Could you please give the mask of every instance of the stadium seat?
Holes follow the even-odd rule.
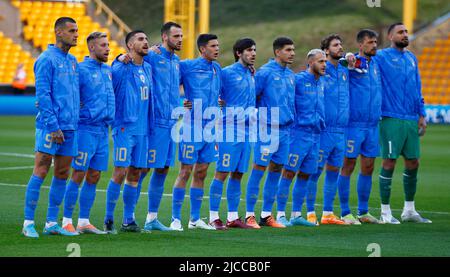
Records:
[[[421,74],[423,87],[422,92],[425,97],[426,94],[426,103],[431,104],[450,104],[450,89],[448,81],[450,78],[450,35],[445,39],[437,39],[432,46],[424,47],[418,56],[419,62],[419,67]]]
[[[88,53],[85,41],[89,33],[96,31],[101,31],[109,34],[109,30],[93,20],[90,16],[86,14],[86,5],[83,3],[47,1],[20,1],[12,0],[12,4],[20,10],[20,20],[24,23],[23,34],[24,38],[32,43],[32,45],[41,50],[45,50],[48,44],[54,42],[53,26],[56,19],[62,16],[69,16],[74,18],[77,22],[79,29],[79,42],[76,50],[71,51],[76,57],[78,61],[82,61]],[[110,41],[111,45],[111,55],[126,51],[114,41]]]

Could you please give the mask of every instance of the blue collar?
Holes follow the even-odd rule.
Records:
[[[309,81],[313,81],[315,82],[319,81],[320,77],[317,79],[316,79],[314,74],[310,73],[308,69],[304,72],[306,72],[306,76]]]
[[[196,59],[202,64],[210,66],[214,63],[212,61],[208,61],[208,60],[200,56],[200,57]]]
[[[338,72],[346,67],[343,66],[338,62],[337,66],[336,66],[329,61],[327,59],[326,64],[326,70],[333,70],[334,72]]]
[[[386,48],[389,49],[387,50],[394,54],[399,55],[403,55],[407,52],[409,52],[405,49],[402,51],[399,50],[393,47]]]
[[[236,61],[233,65],[234,68],[243,72],[248,72],[246,71],[250,72],[250,69],[248,67],[244,66],[238,61],[237,63]]]
[[[166,49],[166,48],[162,46],[158,49],[160,49],[162,55],[167,58],[170,59],[172,58],[173,55],[174,57],[174,53],[171,52]]]
[[[281,66],[274,58],[270,58],[272,59],[269,59],[269,65],[276,68],[277,69],[281,70],[285,70],[289,67],[285,66]]]
[[[60,48],[56,47],[55,44],[48,44],[48,50],[52,51],[53,52],[63,56],[66,57],[68,53],[63,52]]]
[[[94,65],[101,66],[103,65],[103,63],[91,58],[92,57],[86,56],[85,55],[84,61]]]

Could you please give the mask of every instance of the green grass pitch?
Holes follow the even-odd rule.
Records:
[[[64,257],[70,254],[66,249],[69,243],[79,243],[81,250],[81,256],[199,256],[203,257],[220,256],[270,257],[275,256],[368,256],[367,246],[371,243],[379,243],[381,250],[381,256],[450,256],[450,172],[447,168],[450,160],[450,126],[429,126],[427,134],[422,140],[422,155],[418,189],[416,197],[416,208],[433,221],[432,225],[409,224],[393,225],[331,226],[321,226],[317,228],[293,227],[280,230],[267,228],[259,230],[230,230],[225,232],[197,230],[193,231],[187,229],[189,198],[184,199],[183,214],[184,232],[153,232],[149,234],[120,234],[116,236],[105,236],[83,235],[76,237],[42,236],[37,240],[26,239],[20,234],[23,218],[23,208],[25,188],[32,171],[34,140],[34,117],[0,117],[0,256],[47,256]],[[102,228],[105,202],[105,188],[111,175],[111,171],[103,174],[92,211],[91,222]],[[159,214],[160,221],[168,225],[171,214],[171,191],[178,169],[178,164],[169,172]],[[401,181],[402,161],[399,161],[394,178],[391,204],[395,216],[399,218],[403,204],[403,189]],[[42,188],[36,215],[37,230],[40,234],[44,224],[51,176],[48,176]],[[379,207],[378,176],[380,159],[377,164],[370,204],[372,214],[379,216],[380,212]],[[147,191],[149,176],[144,183],[143,191],[136,211],[137,219],[141,225],[145,220],[147,205]],[[354,174],[351,187],[351,204],[353,212],[356,205],[356,179]],[[319,184],[317,213],[321,214],[323,176]],[[121,222],[122,204],[121,199],[116,210],[116,226]],[[206,182],[205,196],[213,176],[214,166],[211,166]],[[202,217],[208,216],[209,199],[205,199],[202,208]],[[221,218],[226,219],[226,201],[221,202]],[[245,201],[240,202],[240,215],[244,215]],[[256,211],[258,215],[261,205],[259,201]],[[246,174],[243,181],[245,186],[248,174]],[[241,199],[246,199],[244,189]],[[74,217],[76,223],[77,213],[76,208]],[[335,212],[340,212],[337,205]],[[290,211],[290,203],[286,209]]]

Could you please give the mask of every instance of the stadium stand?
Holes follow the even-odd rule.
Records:
[[[80,62],[87,55],[86,38],[89,33],[95,30],[110,34],[109,29],[102,26],[88,15],[86,2],[58,1],[33,1],[11,0],[11,4],[20,11],[20,19],[23,25],[23,38],[40,51],[44,51],[49,43],[54,43],[53,24],[58,17],[65,16],[73,17],[77,21],[79,29],[79,37],[78,46],[69,50]],[[419,52],[419,66],[422,78],[423,95],[426,104],[450,104],[450,35],[445,39],[441,38],[434,40],[434,44],[414,49]],[[33,66],[35,58],[27,51],[0,32],[0,45],[2,45],[3,54],[0,58],[0,83],[11,83],[18,63],[24,63],[27,76],[27,84],[34,85],[34,79]],[[123,53],[126,50],[110,37],[110,45],[111,51],[108,63],[111,64],[113,60],[119,53]]]
[[[78,22],[79,32],[78,46],[71,49],[70,53],[74,55],[78,61],[82,61],[85,56],[89,55],[86,44],[86,39],[89,33],[93,31],[101,31],[110,35],[109,29],[101,26],[99,23],[94,21],[86,12],[86,4],[82,2],[50,1],[24,1],[14,0],[10,3],[20,11],[20,19],[23,24],[23,36],[25,40],[30,42],[36,49],[43,51],[47,49],[49,43],[54,43],[55,37],[53,29],[55,20],[62,16],[68,16],[73,18]],[[0,45],[2,45],[2,57],[0,57],[0,83],[8,84],[12,83],[15,70],[19,63],[24,63],[27,76],[27,84],[34,85],[34,78],[33,65],[36,59],[27,51],[23,50],[22,46],[13,42],[13,40],[0,31]],[[110,41],[110,58],[108,62],[110,65],[114,58],[120,53],[124,53],[125,49],[109,37]]]
[[[431,47],[424,47],[421,54],[419,56],[419,67],[422,78],[422,90],[424,98],[426,104],[450,104],[450,82],[449,84],[450,76],[450,35],[445,39],[437,39]]]
[[[79,32],[78,46],[71,49],[70,53],[74,55],[80,62],[89,54],[86,45],[86,39],[89,34],[94,31],[100,31],[109,34],[109,29],[101,26],[99,23],[94,21],[86,12],[86,4],[82,2],[67,2],[63,1],[59,2],[51,1],[21,1],[15,0],[11,2],[20,10],[20,17],[24,25],[23,33],[25,39],[32,42],[34,47],[46,50],[48,43],[55,40],[53,29],[54,23],[57,18],[64,16],[72,17],[77,21]],[[118,43],[109,37],[111,50],[109,64],[111,63],[116,55],[125,51]]]
[[[0,57],[0,83],[12,83],[15,72],[17,67],[19,63],[23,63],[25,66],[25,70],[27,74],[27,84],[34,84],[34,80],[33,65],[35,60],[29,52],[22,49],[22,46],[13,42],[11,38],[5,36],[3,32],[0,31],[0,43],[2,50],[2,54]]]

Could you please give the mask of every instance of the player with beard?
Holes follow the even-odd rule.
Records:
[[[307,206],[308,214],[308,219],[311,223],[318,224],[316,215],[314,209],[318,180],[326,164],[326,173],[323,191],[324,193],[323,202],[324,200],[323,215],[321,221],[322,224],[332,224],[341,225],[346,223],[336,217],[333,212],[333,204],[337,189],[337,182],[339,171],[343,163],[345,147],[345,129],[347,126],[349,118],[349,78],[348,69],[339,62],[344,56],[341,36],[332,33],[321,41],[321,49],[325,51],[327,55],[326,73],[324,77],[325,89],[325,121],[326,129],[321,133],[318,172],[310,176],[308,187]],[[354,63],[354,56],[350,55],[346,55],[351,67]]]
[[[359,225],[360,222],[377,224],[378,220],[371,215],[368,210],[368,202],[372,186],[372,175],[374,167],[375,158],[379,155],[379,135],[378,124],[380,120],[381,112],[381,81],[380,70],[377,63],[373,58],[376,54],[377,50],[377,33],[371,30],[365,29],[359,32],[356,39],[359,46],[359,53],[356,55],[357,61],[355,70],[349,70],[350,84],[350,116],[349,123],[346,133],[346,150],[344,164],[338,179],[338,186],[341,209],[341,219],[347,223]],[[361,168],[357,182],[358,204],[358,213],[357,220],[352,214],[349,205],[350,183],[350,178],[355,166],[359,155]]]
[[[180,83],[179,57],[174,53],[181,50],[183,35],[181,26],[173,22],[166,22],[161,29],[161,36],[162,44],[156,47],[151,47],[148,55],[144,57],[144,61],[150,64],[152,68],[153,85],[154,93],[154,109],[155,117],[154,128],[149,130],[148,145],[148,163],[147,168],[143,169],[138,182],[136,204],[139,198],[143,181],[151,168],[155,168],[150,179],[148,194],[148,211],[144,231],[158,230],[163,231],[170,231],[171,229],[162,224],[157,217],[160,204],[164,190],[164,183],[170,168],[175,164],[175,145],[174,141],[170,139],[172,127],[176,124],[176,120],[172,118],[172,111],[179,106],[180,100],[179,82]],[[131,56],[127,54],[117,60],[127,63],[131,60]]]
[[[105,224],[105,231],[112,233],[117,233],[114,226],[114,210],[120,194],[121,185],[125,181],[123,192],[124,205],[122,231],[127,232],[139,232],[140,228],[135,221],[134,215],[137,193],[137,185],[140,175],[141,169],[147,167],[147,153],[148,133],[152,126],[148,126],[153,120],[153,98],[151,65],[144,62],[144,56],[148,55],[149,48],[148,39],[144,31],[136,30],[127,34],[125,41],[128,51],[132,58],[132,62],[128,64],[114,62],[112,67],[113,83],[115,95],[116,110],[112,133],[114,142],[114,172],[107,189]]]
[[[87,38],[87,43],[90,54],[84,61],[79,64],[80,72],[79,76],[80,82],[80,100],[81,104],[78,134],[78,155],[72,162],[73,171],[71,180],[67,186],[64,201],[64,207],[63,228],[71,232],[75,232],[72,222],[72,214],[78,198],[79,188],[84,178],[86,178],[80,193],[79,205],[80,209],[78,223],[76,231],[80,233],[99,234],[107,234],[99,230],[89,222],[90,211],[95,199],[96,185],[100,179],[101,171],[106,171],[108,167],[109,155],[109,135],[108,128],[113,123],[115,112],[115,101],[112,80],[111,68],[106,63],[110,52],[107,34],[100,32],[93,32]]]
[[[431,223],[430,219],[422,218],[416,210],[414,201],[417,185],[417,177],[420,154],[420,136],[425,134],[426,127],[424,103],[421,91],[421,80],[419,72],[417,59],[412,52],[406,49],[409,44],[408,31],[403,23],[395,23],[388,28],[388,37],[391,42],[391,46],[378,52],[375,58],[379,65],[381,73],[382,89],[382,117],[380,128],[381,145],[383,162],[379,178],[381,201],[381,223],[400,224],[398,220],[392,216],[390,205],[390,197],[392,178],[396,162],[401,154],[404,158],[403,182],[405,197],[404,207],[401,216],[403,222]]]
[[[77,155],[77,134],[80,104],[78,63],[75,57],[69,53],[70,48],[77,45],[78,33],[78,27],[74,19],[67,17],[61,17],[56,20],[54,28],[56,43],[49,45],[48,49],[41,54],[34,65],[34,70],[36,78],[36,93],[38,112],[36,119],[35,152],[35,164],[32,175],[28,183],[25,196],[23,233],[25,237],[35,238],[39,237],[34,224],[35,211],[38,203],[41,186],[54,160],[54,176],[50,187],[47,220],[43,233],[49,235],[58,235],[73,236],[79,234],[75,232],[68,232],[57,224],[59,208],[63,200],[67,179],[70,173],[70,167],[73,157]]]
[[[325,52],[319,49],[313,49],[307,54],[308,69],[297,74],[296,78],[295,101],[295,123],[290,132],[290,137],[289,158],[284,167],[279,185],[277,196],[277,222],[287,226],[297,225],[310,226],[315,226],[315,224],[309,222],[301,216],[301,212],[306,192],[306,188],[309,176],[317,171],[319,150],[320,136],[321,131],[325,128],[324,103],[324,85],[322,79],[326,69],[326,56]],[[292,214],[289,222],[285,215],[286,204],[288,199],[291,183],[296,174],[297,178],[292,193]]]

